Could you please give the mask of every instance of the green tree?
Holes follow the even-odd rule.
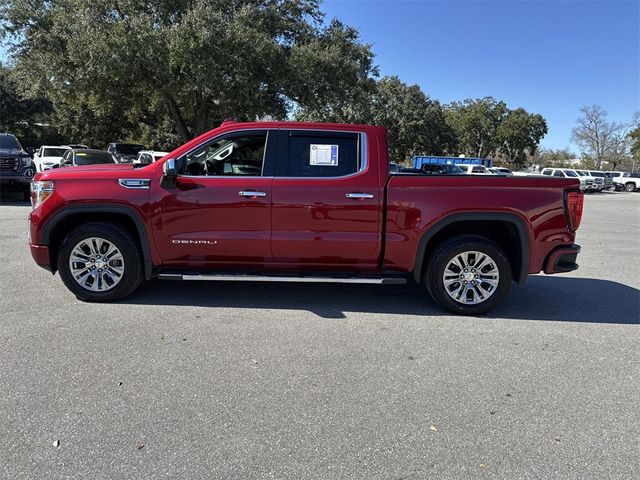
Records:
[[[462,102],[453,102],[446,107],[445,112],[447,122],[455,132],[458,139],[459,152],[468,156],[481,157],[491,157],[495,155],[500,144],[497,134],[499,126],[504,120],[508,113],[506,104],[491,97],[486,97],[481,99],[467,99]]]
[[[50,127],[52,108],[51,103],[46,99],[41,97],[35,98],[25,98],[20,94],[17,83],[10,68],[0,65],[0,132],[10,132],[17,136],[24,146],[35,146],[44,143],[56,142],[60,139],[56,131]]]
[[[628,136],[630,144],[630,150],[634,164],[634,165],[638,164],[640,167],[640,112],[635,112],[634,115],[632,125],[632,129],[628,132]]]
[[[522,108],[518,108],[508,112],[496,130],[496,137],[497,151],[513,169],[519,169],[524,167],[529,156],[534,155],[541,140],[548,131],[545,119],[539,114],[530,114]]]
[[[439,102],[432,100],[424,94],[418,85],[407,85],[396,76],[383,78],[376,83],[376,88],[368,106],[369,116],[368,123],[385,126],[388,130],[389,146],[391,159],[400,162],[406,162],[415,154],[429,154],[436,155],[443,154],[446,149],[450,147],[454,137],[443,121],[444,116]]]
[[[567,149],[558,149],[542,148],[535,151],[532,160],[533,162],[541,167],[568,168],[576,166],[571,161],[577,158],[577,155],[573,152]]]
[[[374,124],[386,127],[388,132],[390,156],[393,161],[406,162],[414,154],[424,154],[441,155],[455,146],[455,135],[452,129],[446,124],[442,107],[439,102],[429,98],[418,85],[409,85],[401,81],[397,76],[381,78],[373,83],[363,83],[361,87],[348,102],[339,104],[331,103],[316,109],[302,108],[296,114],[297,119],[306,120]]]
[[[157,0],[146,2],[135,0],[4,0],[0,7],[5,35],[20,39],[12,51],[23,86],[32,94],[45,93],[52,102],[62,130],[77,137],[106,141],[108,135],[153,135],[151,129],[158,124],[165,124],[164,117],[170,118],[178,139],[184,141],[215,126],[226,117],[253,119],[267,115],[284,119],[294,106],[317,108],[324,103],[341,104],[375,72],[370,47],[361,43],[356,31],[335,20],[324,26],[318,0]]]

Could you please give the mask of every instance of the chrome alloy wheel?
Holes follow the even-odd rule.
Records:
[[[494,260],[487,254],[477,251],[465,251],[454,256],[448,263],[443,274],[443,282],[445,290],[450,297],[457,302],[469,305],[474,305],[485,301],[493,295],[498,288],[499,280],[499,270]]]
[[[124,259],[118,248],[111,242],[105,239],[97,237],[91,237],[82,240],[75,245],[69,258],[69,265],[72,276],[79,285],[88,290],[96,292],[105,292],[115,287],[120,281],[124,273]]]

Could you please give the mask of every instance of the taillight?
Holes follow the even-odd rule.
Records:
[[[583,205],[584,193],[581,191],[568,191],[565,195],[565,209],[568,225],[571,231],[575,232],[579,228],[581,221],[583,209]]]

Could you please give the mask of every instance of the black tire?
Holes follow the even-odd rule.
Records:
[[[628,192],[633,192],[636,190],[636,186],[635,183],[631,182],[629,182],[625,184],[625,190]]]
[[[428,259],[425,270],[424,280],[427,290],[436,303],[443,308],[455,313],[465,315],[476,315],[484,313],[495,307],[503,298],[509,290],[512,278],[512,270],[508,258],[500,246],[494,242],[478,235],[461,235],[449,238],[439,245]],[[445,288],[443,277],[446,268],[453,259],[461,254],[473,251],[488,255],[492,259],[499,276],[496,287],[492,289],[490,295],[484,300],[474,304],[467,304],[457,301],[448,294]],[[476,298],[476,291],[470,293]],[[473,262],[477,264],[479,258]],[[455,284],[453,290],[457,290]]]
[[[106,302],[121,299],[129,295],[139,286],[143,279],[143,265],[141,256],[138,246],[129,232],[116,224],[101,222],[93,222],[77,226],[65,237],[60,246],[57,260],[58,270],[65,285],[80,300],[92,302]],[[83,240],[92,237],[98,237],[106,240],[116,246],[122,255],[124,263],[124,271],[118,283],[110,289],[105,291],[93,291],[80,285],[73,276],[69,263],[71,253],[76,245]]]

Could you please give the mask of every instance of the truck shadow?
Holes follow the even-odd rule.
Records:
[[[357,312],[405,315],[445,316],[449,314],[441,309],[417,285],[393,286],[243,282],[178,282],[154,280],[143,284],[136,292],[121,303],[145,305],[166,305],[277,310],[305,310],[327,319],[347,319],[347,312]],[[524,286],[513,285],[509,293],[500,306],[483,317],[491,318],[593,323],[640,324],[640,290],[613,281],[581,278],[540,276],[530,276]]]
[[[5,206],[30,206],[30,200],[23,200],[23,195],[19,192],[1,190],[0,193],[0,205]]]

